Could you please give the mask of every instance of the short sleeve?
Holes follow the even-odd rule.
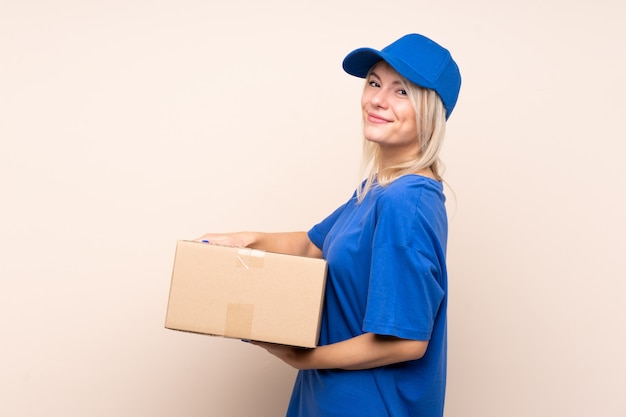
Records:
[[[363,327],[364,331],[417,340],[429,340],[432,332],[436,316],[446,293],[445,249],[447,233],[447,221],[442,196],[426,187],[418,187],[395,192],[391,191],[380,197],[377,209],[377,221],[373,239],[370,278],[366,311]]]

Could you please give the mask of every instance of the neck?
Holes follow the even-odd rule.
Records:
[[[382,153],[379,157],[379,160],[377,172],[380,173],[389,168],[394,166],[398,166],[410,161],[412,159],[400,158],[391,158],[385,157]],[[414,174],[436,179],[433,171],[431,167],[427,167],[407,172],[409,174]]]

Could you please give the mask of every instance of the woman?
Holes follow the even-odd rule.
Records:
[[[253,342],[299,370],[288,411],[287,417],[390,416],[442,417],[446,382],[446,332],[447,276],[445,257],[447,237],[447,224],[439,156],[447,120],[455,106],[461,83],[458,67],[446,49],[422,35],[410,33],[380,51],[364,47],[348,54],[343,63],[344,70],[352,75],[366,79],[361,102],[363,118],[365,179],[349,201],[307,232],[277,233],[243,232],[224,235],[208,234],[200,238],[216,243],[326,259],[329,268],[319,347],[307,349]]]

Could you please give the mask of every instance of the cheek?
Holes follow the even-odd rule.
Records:
[[[406,119],[415,119],[415,112],[413,107],[411,103],[403,102],[401,106],[399,106],[399,110]]]
[[[412,106],[410,105],[406,106],[405,104],[400,111],[402,117],[407,124],[414,125],[416,124],[416,119],[415,112]]]
[[[402,109],[401,117],[402,121],[403,130],[412,136],[417,134],[417,123],[416,119],[415,112],[412,106],[407,106]]]

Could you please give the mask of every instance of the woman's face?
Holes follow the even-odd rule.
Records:
[[[382,61],[375,65],[367,79],[361,100],[365,139],[379,144],[382,151],[392,151],[396,156],[408,155],[415,156],[418,148],[416,118],[414,107],[411,99],[407,94],[406,88],[402,77],[386,63]]]

